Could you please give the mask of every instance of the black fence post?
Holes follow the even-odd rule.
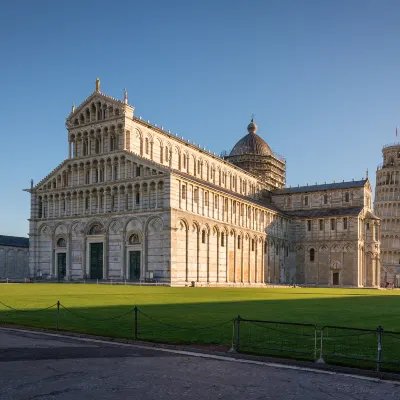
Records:
[[[239,352],[240,352],[240,322],[241,318],[239,314],[236,320],[236,351]]]
[[[378,334],[378,345],[377,364],[377,371],[379,372],[381,368],[382,352],[382,338],[383,330],[382,326],[380,326],[377,328]]]
[[[137,340],[138,338],[138,309],[135,305],[134,310],[134,339]]]
[[[57,305],[57,311],[56,326],[56,330],[59,330],[59,319],[60,307],[60,303],[58,300]]]

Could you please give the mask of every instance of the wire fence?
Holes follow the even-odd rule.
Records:
[[[111,313],[108,308],[90,309],[83,310],[66,306],[59,301],[43,308],[27,309],[16,308],[0,301],[0,317],[4,324],[15,324],[125,338],[166,343],[210,344],[221,346],[232,352],[248,353],[310,360],[323,363],[374,369],[378,371],[400,371],[400,332],[386,331],[379,325],[376,330],[333,326],[325,326],[321,329],[312,324],[294,323],[249,319],[240,316],[215,323],[204,323],[206,319],[198,318],[198,314],[177,316],[173,323],[168,315],[150,313],[136,306],[124,306],[118,308],[118,313]]]

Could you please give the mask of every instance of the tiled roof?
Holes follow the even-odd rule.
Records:
[[[318,218],[327,217],[355,215],[359,215],[363,208],[364,207],[352,207],[350,208],[346,208],[324,209],[311,209],[295,211],[286,211],[286,214],[293,217],[302,218]]]
[[[326,190],[341,189],[355,188],[364,187],[367,181],[366,179],[362,179],[364,180],[333,183],[305,186],[296,187],[288,188],[273,190],[271,194],[285,194],[305,192],[322,191]]]
[[[21,247],[29,247],[29,238],[0,235],[0,246],[4,246]]]

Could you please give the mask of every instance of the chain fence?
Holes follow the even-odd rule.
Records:
[[[376,330],[333,326],[325,326],[321,329],[312,324],[294,323],[243,318],[239,316],[216,323],[204,323],[208,318],[198,318],[198,315],[176,315],[174,324],[168,315],[150,313],[136,306],[118,306],[118,313],[111,313],[107,307],[102,308],[81,310],[64,305],[59,301],[47,307],[26,309],[16,308],[0,301],[0,320],[5,324],[14,324],[124,338],[165,343],[219,346],[220,350],[235,352],[308,360],[324,363],[386,371],[400,372],[400,332],[386,331],[379,325]]]

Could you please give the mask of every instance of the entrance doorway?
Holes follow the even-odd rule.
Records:
[[[90,279],[103,279],[103,243],[91,243],[90,246]]]
[[[333,272],[333,285],[339,285],[339,272]]]
[[[129,254],[129,276],[130,280],[139,280],[140,278],[140,258],[141,252],[139,251],[130,251]]]
[[[64,279],[66,275],[66,253],[58,253],[57,256],[58,281],[60,281]]]

